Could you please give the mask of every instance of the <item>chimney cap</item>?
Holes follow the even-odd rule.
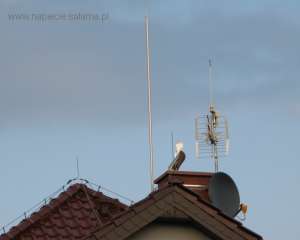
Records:
[[[186,176],[193,177],[205,177],[209,178],[215,173],[206,172],[202,172],[184,171],[171,171],[169,170],[165,172],[160,176],[156,179],[154,181],[155,184],[158,184],[168,176],[172,176],[177,177],[175,176],[182,177]]]

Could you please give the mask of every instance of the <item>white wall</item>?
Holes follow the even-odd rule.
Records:
[[[152,223],[134,235],[128,238],[128,240],[207,240],[211,239],[206,236],[198,229],[189,224],[167,223]]]

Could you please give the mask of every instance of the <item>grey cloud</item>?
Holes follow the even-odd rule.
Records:
[[[0,59],[2,76],[0,86],[1,96],[2,122],[16,122],[16,124],[43,119],[82,120],[95,119],[95,122],[109,122],[122,120],[126,124],[144,123],[146,112],[146,92],[143,17],[143,3],[132,8],[132,4],[124,3],[119,7],[115,4],[109,4],[111,21],[103,25],[77,24],[50,24],[38,25],[6,23],[7,33],[0,48],[4,54]],[[198,10],[185,3],[183,8],[177,7],[170,9],[165,5],[161,4],[153,16],[150,27],[151,33],[154,109],[156,120],[163,120],[173,115],[180,117],[176,110],[181,109],[180,114],[207,108],[207,61],[211,56],[214,62],[215,94],[222,105],[234,105],[238,102],[257,106],[257,99],[267,99],[270,105],[283,100],[288,104],[298,100],[299,79],[299,44],[300,39],[299,22],[272,12],[253,11],[243,15],[228,13],[212,7],[203,6]],[[175,18],[181,11],[188,11],[182,18]],[[152,11],[160,4],[151,6]],[[134,12],[132,19],[125,21]]]

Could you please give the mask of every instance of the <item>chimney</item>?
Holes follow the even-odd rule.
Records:
[[[169,170],[164,173],[153,182],[158,185],[158,189],[160,189],[170,184],[178,183],[191,190],[200,196],[204,200],[210,202],[208,195],[208,187],[209,181],[213,174],[213,173],[202,172],[180,171],[171,171]]]

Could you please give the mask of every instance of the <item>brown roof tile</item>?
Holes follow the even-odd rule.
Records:
[[[42,207],[39,211],[34,213],[28,218],[24,220],[5,234],[0,236],[0,240],[12,240],[10,239],[23,240],[53,240],[67,240],[80,239],[91,233],[91,231],[98,227],[107,223],[117,214],[126,210],[127,206],[114,199],[108,197],[87,187],[85,184],[74,184],[68,188],[65,192],[63,192],[55,199],[51,200],[49,204]]]

